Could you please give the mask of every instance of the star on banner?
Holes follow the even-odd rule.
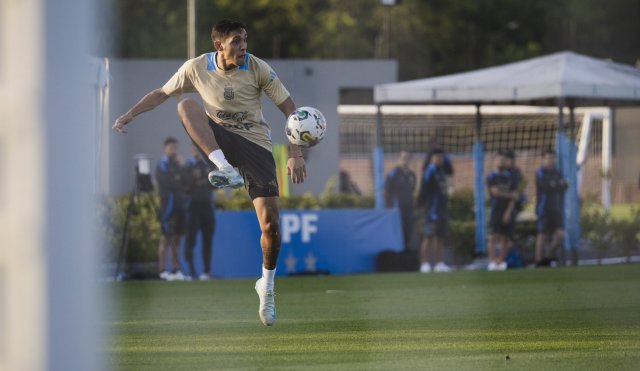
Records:
[[[287,273],[294,273],[296,270],[297,260],[291,251],[290,250],[287,257],[285,260],[286,267]]]
[[[315,272],[316,270],[316,266],[317,260],[316,258],[310,250],[305,259],[306,268],[308,272]]]

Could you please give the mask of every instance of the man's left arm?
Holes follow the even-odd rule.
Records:
[[[289,158],[287,162],[287,171],[294,184],[298,184],[303,182],[307,176],[306,168],[306,164],[300,147],[291,143],[289,145]],[[287,119],[296,108],[297,107],[290,96],[280,104],[278,106]]]

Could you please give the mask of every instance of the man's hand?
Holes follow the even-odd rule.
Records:
[[[112,128],[115,131],[119,133],[125,133],[127,132],[124,128],[127,124],[133,120],[133,115],[128,112],[117,118]]]
[[[502,222],[506,225],[510,223],[511,219],[511,213],[508,211],[507,211],[503,214]]]
[[[304,158],[300,156],[295,157],[288,158],[287,165],[287,172],[294,184],[298,184],[304,182],[305,178],[307,177],[306,166]]]

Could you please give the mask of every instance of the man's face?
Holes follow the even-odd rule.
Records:
[[[505,168],[510,169],[514,166],[514,161],[512,158],[505,156],[504,157],[504,166]]]
[[[408,168],[409,167],[410,159],[410,154],[406,151],[402,151],[400,154],[400,166],[404,168]]]
[[[177,154],[178,149],[178,145],[175,143],[170,143],[164,146],[164,154],[170,158],[175,158]]]
[[[494,164],[496,169],[503,169],[505,166],[505,157],[501,155],[497,155],[494,160]]]
[[[222,55],[222,57],[228,65],[243,66],[245,62],[245,58],[247,46],[247,31],[241,28],[240,30],[232,31],[226,36],[220,39],[216,39],[214,46]]]
[[[544,156],[544,165],[548,168],[552,168],[555,166],[556,162],[556,156],[553,154],[549,154],[549,153]]]
[[[444,157],[442,153],[436,153],[432,155],[431,161],[434,165],[438,166],[442,166]]]

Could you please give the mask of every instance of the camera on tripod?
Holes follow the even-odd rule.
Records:
[[[138,154],[133,157],[136,161],[136,165],[135,169],[136,173],[136,192],[153,192],[153,185],[151,177],[151,161],[149,156],[145,154]]]

